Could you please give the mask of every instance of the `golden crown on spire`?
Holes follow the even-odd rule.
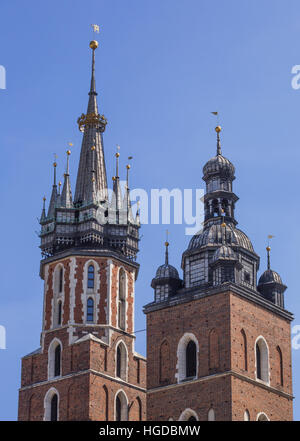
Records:
[[[218,133],[220,133],[222,129],[221,130],[221,126],[217,125],[219,126],[216,126],[215,131]]]

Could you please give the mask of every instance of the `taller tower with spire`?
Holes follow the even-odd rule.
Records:
[[[57,189],[56,178],[57,162],[53,163],[54,179],[49,206],[46,213],[45,197],[40,221],[41,229],[40,233],[42,258],[40,268],[40,275],[44,282],[43,324],[39,348],[22,358],[22,375],[19,396],[19,420],[144,420],[146,416],[145,387],[146,363],[145,358],[135,352],[134,315],[135,282],[140,267],[136,261],[139,238],[139,212],[133,217],[129,195],[129,163],[127,167],[127,188],[123,198],[119,180],[119,151],[116,155],[117,169],[113,181],[113,195],[109,198],[103,142],[103,135],[108,120],[99,113],[95,80],[95,52],[99,42],[93,41],[89,44],[92,51],[92,71],[87,112],[78,118],[78,125],[83,135],[74,199],[71,190],[69,162],[71,151],[67,149],[67,163],[62,191]]]
[[[204,228],[191,238],[187,249],[182,256],[183,281],[179,278],[178,270],[169,264],[167,254],[165,264],[159,267],[152,283],[154,290],[154,301],[146,305],[144,310],[147,316],[147,420],[161,421],[172,420],[193,421],[292,420],[292,400],[291,343],[290,322],[294,316],[284,308],[284,292],[286,288],[278,274],[270,269],[269,248],[268,253],[268,268],[261,276],[257,286],[257,272],[259,268],[259,258],[246,234],[236,227],[235,206],[238,198],[233,191],[233,182],[235,178],[235,169],[232,163],[222,155],[220,140],[221,127],[217,125],[217,153],[203,167],[203,179],[206,185],[204,200]]]

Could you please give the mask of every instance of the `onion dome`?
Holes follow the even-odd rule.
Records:
[[[226,224],[224,227],[220,224],[214,224],[207,226],[202,230],[201,230],[193,236],[189,243],[188,250],[189,251],[205,246],[222,244],[223,239],[225,245],[234,246],[239,246],[253,253],[254,251],[252,244],[250,240],[245,233],[240,230],[231,224]]]
[[[179,279],[179,275],[177,269],[173,266],[169,264],[163,264],[157,269],[155,279],[170,278],[172,278]]]
[[[231,247],[226,245],[223,245],[217,249],[214,254],[212,259],[212,263],[213,263],[220,260],[227,261],[236,261],[238,260],[236,255],[232,248]]]
[[[168,248],[169,244],[166,240],[165,244],[166,248],[165,255],[165,262],[163,265],[159,266],[156,272],[155,280],[168,278],[179,279],[179,275],[177,269],[173,266],[169,264],[168,252]]]
[[[233,164],[226,158],[220,154],[221,155],[217,155],[212,158],[204,165],[203,170],[203,179],[205,180],[211,175],[217,174],[233,178],[235,173],[235,168]]]
[[[217,155],[212,158],[204,165],[203,170],[203,178],[205,181],[212,175],[218,175],[234,179],[235,168],[231,162],[221,154],[220,138],[219,134],[221,130],[221,126],[217,126],[215,130],[216,130],[217,134]]]
[[[258,285],[261,285],[271,283],[277,283],[282,284],[282,280],[279,274],[276,272],[270,269],[268,269],[260,276],[259,280]]]
[[[182,286],[182,282],[179,276],[177,269],[173,266],[169,264],[168,257],[168,248],[169,244],[166,240],[165,244],[166,248],[165,255],[165,263],[157,269],[155,278],[152,279],[151,286],[154,290],[155,302],[160,302],[165,301],[171,296],[175,295]]]
[[[257,289],[264,298],[272,302],[279,307],[284,308],[284,292],[287,287],[283,283],[281,278],[279,274],[270,268],[270,251],[271,249],[268,245],[266,249],[267,251],[267,270],[260,276],[258,284]]]

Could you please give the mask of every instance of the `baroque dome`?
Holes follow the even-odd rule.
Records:
[[[202,247],[209,245],[215,245],[222,244],[222,235],[224,234],[223,240],[225,245],[234,246],[239,246],[253,253],[254,251],[252,244],[250,240],[245,233],[235,227],[231,224],[226,224],[226,226],[222,228],[221,224],[212,224],[204,229],[195,234],[190,241],[188,248],[188,252],[189,251]]]
[[[179,279],[179,275],[177,270],[174,266],[167,264],[163,264],[157,269],[155,279],[170,278],[172,278]]]
[[[282,280],[279,274],[276,272],[270,269],[268,269],[260,276],[258,284],[259,285],[270,283],[277,283],[282,284]]]
[[[212,158],[204,165],[203,170],[204,179],[208,177],[209,175],[220,174],[222,175],[234,177],[235,169],[234,165],[226,158],[220,154],[218,154]]]

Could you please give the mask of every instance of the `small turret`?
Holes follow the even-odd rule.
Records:
[[[160,302],[166,300],[171,296],[175,294],[178,289],[182,286],[182,282],[179,276],[177,269],[173,266],[169,264],[169,255],[168,251],[169,243],[167,240],[165,243],[165,263],[157,269],[155,278],[152,279],[151,286],[155,292],[155,302]]]
[[[268,246],[266,247],[267,253],[267,270],[260,276],[257,288],[261,295],[278,306],[284,309],[284,291],[286,290],[287,286],[282,283],[282,280],[279,274],[270,268],[270,252],[271,248]]]

